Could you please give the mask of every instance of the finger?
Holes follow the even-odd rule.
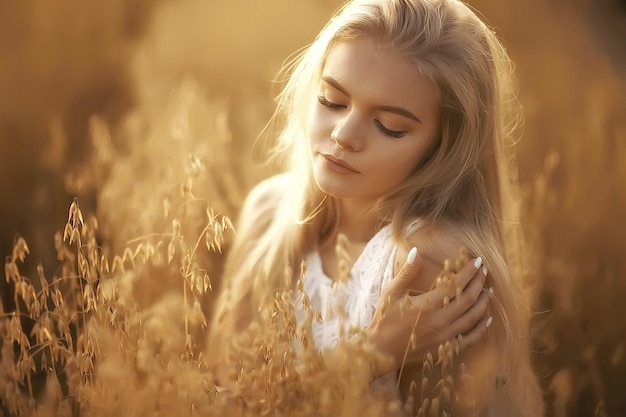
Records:
[[[485,335],[493,321],[493,317],[491,315],[487,318],[479,321],[475,327],[469,332],[460,336],[458,339],[460,345],[460,349],[464,350],[475,344],[481,340]]]
[[[444,305],[444,300],[447,296],[446,291],[441,288],[435,288],[426,292],[418,293],[417,296],[415,291],[404,292],[409,296],[410,304],[415,313],[419,313],[421,310],[428,311],[439,308],[440,310]],[[452,311],[442,310],[442,321],[447,323],[451,322],[463,313],[457,309]]]
[[[413,282],[420,268],[420,262],[418,262],[417,249],[418,248],[414,247],[408,252],[405,263],[397,274],[386,286],[385,291],[389,294],[399,294],[408,288]]]
[[[466,334],[472,330],[486,316],[489,302],[489,292],[485,292],[480,295],[478,300],[466,311],[450,324],[447,337],[452,337],[459,334]]]
[[[473,305],[478,298],[483,288],[486,277],[480,267],[472,266],[474,273],[469,284],[458,288],[456,292],[452,292],[449,287],[437,287],[427,292],[420,295],[411,297],[414,304],[422,304],[433,308],[446,306],[445,310],[446,314],[443,318],[448,323],[456,319]],[[460,297],[455,296],[460,292]],[[465,274],[469,271],[463,271]]]
[[[427,299],[427,304],[431,304],[437,306],[443,306],[446,298],[449,303],[456,305],[450,317],[451,320],[456,318],[471,306],[476,300],[480,294],[480,290],[484,285],[487,273],[486,268],[482,268],[482,259],[479,257],[467,263],[456,276],[455,285],[451,287],[447,286],[437,287],[424,294]],[[460,291],[463,295],[467,291],[470,297],[462,296],[465,301],[460,305],[456,304],[460,301],[452,302]]]
[[[476,276],[480,275],[485,279],[487,275],[487,268],[483,268],[483,262],[481,256],[471,261],[466,263],[462,269],[457,273],[456,278],[456,283],[458,287],[463,291],[467,286]]]
[[[419,316],[422,312],[431,311],[438,308],[441,309],[443,301],[443,293],[436,289],[417,295],[406,295],[410,301],[408,311],[406,312],[412,316]],[[455,317],[448,313],[447,316],[450,316],[447,322],[451,322]]]
[[[486,278],[485,271],[479,266],[468,285],[466,285],[458,297],[451,297],[455,300],[450,302],[451,312],[456,315],[454,318],[458,317],[474,305],[483,291]]]

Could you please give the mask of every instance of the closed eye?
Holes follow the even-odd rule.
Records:
[[[375,120],[375,123],[380,131],[385,135],[389,137],[396,138],[401,138],[405,136],[407,132],[405,131],[397,131],[389,129],[385,126],[378,120]],[[339,104],[331,102],[323,95],[319,95],[318,98],[319,103],[323,106],[327,108],[331,111],[337,111],[343,109],[347,107],[346,105]]]
[[[397,131],[386,128],[379,120],[375,120],[375,123],[381,132],[385,135],[389,137],[396,138],[401,138],[405,136],[407,132],[405,131]]]
[[[318,98],[319,103],[327,108],[332,111],[336,111],[342,109],[347,107],[344,105],[339,104],[331,102],[323,95],[320,95]]]

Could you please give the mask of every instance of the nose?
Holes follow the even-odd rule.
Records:
[[[336,142],[340,148],[358,152],[362,150],[365,144],[362,132],[362,122],[354,112],[348,113],[336,123],[331,133],[331,139]]]

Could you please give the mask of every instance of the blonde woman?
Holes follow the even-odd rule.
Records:
[[[347,3],[331,19],[312,44],[285,71],[289,78],[278,100],[275,122],[283,125],[274,154],[282,159],[286,172],[261,183],[250,193],[243,208],[238,233],[225,269],[225,286],[213,322],[210,344],[227,346],[229,335],[243,329],[255,319],[256,307],[272,299],[276,291],[294,286],[303,260],[309,265],[302,284],[313,306],[323,311],[322,322],[314,324],[313,333],[317,348],[331,350],[337,342],[339,323],[325,311],[341,304],[346,310],[348,323],[364,328],[372,344],[390,359],[375,370],[373,379],[397,379],[407,344],[413,342],[400,386],[405,387],[413,377],[419,381],[424,351],[436,351],[440,343],[455,339],[463,353],[466,373],[475,377],[470,414],[541,416],[542,396],[530,365],[529,322],[530,308],[519,260],[520,250],[507,149],[516,102],[511,90],[509,58],[493,32],[463,2],[452,0],[358,0]],[[456,274],[456,292],[434,287],[445,260],[455,260],[463,247],[472,258]],[[347,278],[342,279],[336,247],[343,241],[343,262],[352,259]],[[407,293],[413,298],[412,308],[400,315],[401,301]],[[296,315],[302,320],[302,304],[295,302]],[[287,266],[298,272],[284,279]],[[418,326],[412,326],[419,313]]]

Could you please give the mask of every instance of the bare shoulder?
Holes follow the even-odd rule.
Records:
[[[250,191],[245,200],[244,205],[244,209],[254,207],[273,205],[279,197],[281,190],[288,184],[288,174],[286,173],[275,175],[265,179],[259,183]]]
[[[426,226],[418,228],[410,233],[407,237],[408,246],[398,248],[394,265],[394,276],[400,269],[405,262],[409,251],[412,247],[416,247],[418,251],[418,262],[420,262],[420,268],[419,273],[412,288],[419,292],[424,292],[431,289],[434,282],[443,269],[445,260],[453,262],[459,257],[463,250],[463,246],[446,227]]]
[[[252,222],[256,222],[261,218],[271,217],[275,210],[282,192],[285,188],[288,182],[288,174],[278,174],[263,180],[254,187],[248,194],[243,204],[239,217],[239,231],[248,228]]]

